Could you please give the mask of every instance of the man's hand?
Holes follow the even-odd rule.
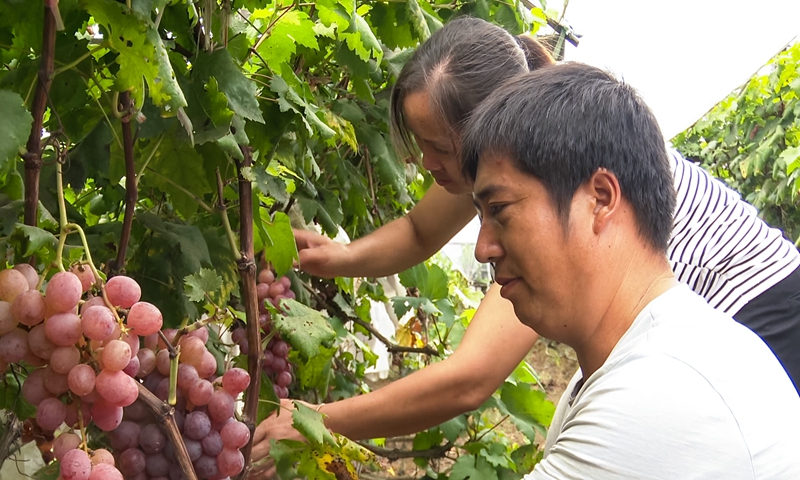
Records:
[[[260,463],[249,473],[248,480],[268,480],[277,478],[274,462],[268,457],[271,446],[271,440],[291,439],[301,441],[305,441],[304,437],[292,427],[292,413],[295,409],[294,402],[297,400],[282,399],[280,409],[267,418],[258,425],[254,433],[251,461]],[[314,409],[316,405],[311,405],[304,402],[299,402]]]
[[[347,264],[347,257],[348,253],[346,245],[336,242],[325,236],[312,231],[295,229],[294,233],[299,255],[299,265],[301,269],[312,275],[327,278],[332,278],[336,276],[342,276],[338,269]]]

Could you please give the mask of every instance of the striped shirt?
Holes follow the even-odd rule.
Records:
[[[784,238],[780,230],[769,226],[758,217],[756,209],[741,199],[740,195],[696,165],[686,160],[676,151],[670,149],[677,199],[673,230],[667,251],[670,262],[677,279],[705,298],[711,306],[732,316],[751,300],[791,274],[800,264],[800,255],[794,245]]]

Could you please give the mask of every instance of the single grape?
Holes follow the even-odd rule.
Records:
[[[83,293],[88,292],[91,288],[96,282],[95,276],[88,264],[78,264],[71,267],[70,271],[80,280]]]
[[[102,356],[103,363],[105,370],[116,372],[125,368],[131,360],[131,349],[128,343],[120,340],[111,340],[104,345],[104,350]]]
[[[83,333],[88,339],[99,341],[104,341],[113,338],[114,331],[118,325],[112,311],[104,305],[95,305],[83,309],[81,319],[81,324]]]
[[[121,371],[111,371],[106,369],[102,371],[97,375],[95,387],[99,395],[112,404],[119,404],[125,401],[129,397],[131,389],[131,382],[136,383],[133,379]]]
[[[241,368],[232,368],[224,373],[222,377],[222,385],[225,390],[232,395],[235,396],[247,389],[250,383],[250,376],[247,371]]]
[[[208,416],[204,413],[200,411],[193,411],[186,416],[184,427],[184,434],[190,438],[199,441],[206,437],[211,430],[211,423]]]
[[[221,475],[230,476],[236,475],[242,471],[244,467],[244,458],[242,453],[237,449],[231,449],[225,448],[216,456],[217,462],[218,470]]]
[[[37,290],[28,290],[19,294],[11,305],[11,312],[15,320],[24,325],[29,326],[33,326],[40,323],[44,320],[45,310],[45,300],[41,293]]]
[[[269,297],[270,284],[264,283],[258,283],[256,287],[256,291],[258,300],[262,301],[268,297]]]
[[[209,338],[209,335],[207,327],[203,326],[186,334],[187,337],[196,337],[202,340],[204,344],[208,342]]]
[[[156,368],[159,373],[164,376],[168,376],[170,369],[170,364],[169,351],[165,349],[159,351],[156,355]]]
[[[12,309],[12,304],[8,302],[0,301],[0,335],[4,335],[9,332],[13,330],[18,326],[18,321],[13,314]]]
[[[142,429],[139,424],[135,423],[135,422],[123,420],[118,427],[107,434],[112,448],[116,451],[121,452],[131,448],[135,448],[139,446],[140,433]]]
[[[204,342],[200,338],[194,337],[183,337],[180,342],[181,348],[181,361],[196,367],[201,364],[203,355],[207,350]]]
[[[13,269],[18,271],[24,275],[28,283],[29,290],[36,290],[38,285],[39,280],[39,276],[37,272],[34,267],[29,264],[23,263],[14,266]]]
[[[65,432],[58,436],[53,443],[53,452],[56,459],[61,461],[65,453],[71,450],[78,448],[81,442],[80,437],[73,433]]]
[[[136,377],[142,378],[147,376],[155,369],[156,365],[156,356],[152,349],[146,348],[141,348],[137,354],[137,357],[139,361],[139,369]]]
[[[271,367],[273,371],[278,372],[286,370],[288,364],[287,363],[286,358],[282,357],[275,356],[272,362],[272,363]]]
[[[146,471],[151,477],[155,477],[168,475],[170,467],[170,463],[162,453],[146,456]]]
[[[14,269],[7,269],[0,271],[0,300],[5,302],[12,303],[18,295],[30,288],[26,276],[18,270]]]
[[[188,437],[184,434],[182,437],[188,453],[190,460],[194,463],[203,454],[203,450],[202,446],[201,441],[193,439]]]
[[[200,380],[198,376],[197,371],[192,365],[181,363],[178,367],[177,384],[178,388],[185,390],[189,390],[194,384]]]
[[[138,373],[140,368],[140,364],[138,356],[133,356],[130,360],[128,364],[122,371],[129,376],[136,377]]]
[[[141,301],[136,303],[131,307],[127,317],[127,324],[137,336],[146,336],[158,332],[161,328],[163,324],[163,318],[159,309],[150,303]]]
[[[38,369],[31,372],[29,376],[25,380],[22,385],[21,393],[23,398],[33,405],[38,406],[45,399],[53,397],[53,395],[45,387],[45,369]]]
[[[69,389],[78,396],[84,396],[90,394],[94,388],[96,376],[94,371],[91,366],[84,364],[80,364],[74,366],[70,371],[68,375],[68,381]]]
[[[137,400],[137,401],[123,409],[124,413],[124,419],[129,421],[140,422],[145,419],[149,418],[150,412],[147,406],[141,400]]]
[[[80,362],[81,356],[80,351],[74,346],[69,346],[65,347],[59,347],[54,350],[50,358],[50,364],[54,371],[61,374],[67,374]]]
[[[100,296],[89,296],[86,301],[84,301],[80,308],[81,315],[89,308],[93,306],[100,306],[108,308],[107,304],[106,304],[104,299]]]
[[[89,480],[123,480],[124,477],[120,471],[112,465],[102,463],[94,466],[88,479]]]
[[[65,453],[60,464],[60,473],[63,480],[88,480],[91,472],[91,461],[87,453],[80,449],[74,449]]]
[[[113,405],[101,399],[94,403],[92,407],[92,417],[96,426],[102,430],[108,432],[113,430],[118,427],[122,420],[123,412],[122,407]]]
[[[60,395],[69,391],[68,375],[58,373],[53,369],[52,364],[46,366],[44,370],[45,380],[45,388],[54,395]]]
[[[284,283],[276,282],[271,284],[268,292],[270,297],[274,298],[285,293],[286,287],[282,284]]]
[[[291,383],[293,379],[291,373],[285,370],[278,372],[276,378],[275,383],[282,387],[288,387]]]
[[[271,349],[276,356],[286,358],[288,355],[289,350],[289,346],[286,342],[281,340],[276,342]]]
[[[234,398],[227,392],[223,390],[216,390],[214,393],[208,403],[208,412],[210,417],[217,421],[223,421],[233,416],[234,408]]]
[[[205,379],[210,377],[216,373],[217,369],[217,362],[215,357],[210,352],[206,350],[203,354],[201,363],[199,366],[195,365],[198,373],[199,377]]]
[[[66,417],[66,406],[59,400],[55,398],[46,398],[39,403],[36,412],[36,421],[43,430],[52,431],[59,427],[64,421]]]
[[[59,313],[72,312],[78,304],[83,292],[81,283],[77,276],[70,272],[57,272],[50,280],[45,291],[45,300],[46,306],[52,312]]]
[[[291,288],[291,280],[288,276],[284,276],[279,279],[279,280],[284,286],[287,291]]]
[[[217,461],[216,458],[205,455],[201,455],[199,459],[194,462],[195,471],[200,478],[204,478],[209,479],[215,477],[218,473]]]
[[[28,352],[28,332],[19,328],[16,328],[0,337],[0,360],[6,363],[18,363],[24,358]]]
[[[243,423],[235,420],[225,424],[220,431],[221,440],[226,448],[233,449],[238,449],[244,447],[250,439],[250,433],[248,427]]]
[[[131,350],[131,357],[136,356],[140,348],[140,338],[136,334],[132,333],[126,333],[121,335],[120,340],[126,342],[130,346]]]
[[[91,461],[93,465],[106,464],[111,466],[115,466],[115,460],[113,455],[106,449],[101,448],[94,450],[91,456]]]
[[[81,339],[83,332],[81,325],[81,319],[73,313],[58,313],[46,319],[44,324],[47,337],[52,343],[61,346],[68,346],[76,344]]]
[[[169,328],[162,330],[162,332],[168,341],[172,344],[174,339],[177,334],[177,330]],[[159,349],[163,349],[167,348],[167,347],[162,338],[159,335],[157,344]]]
[[[223,443],[220,434],[216,431],[212,429],[209,433],[201,442],[203,449],[204,454],[210,456],[214,457],[219,454],[223,447]]]
[[[274,282],[275,276],[273,272],[269,269],[263,269],[259,271],[257,279],[259,283],[270,284]]]
[[[48,360],[58,346],[51,342],[46,335],[45,326],[40,324],[32,328],[28,334],[28,344],[30,351],[40,358]]]
[[[144,471],[146,463],[146,457],[143,451],[136,448],[131,448],[121,453],[119,460],[119,470],[127,477],[132,477]]]
[[[157,424],[151,423],[141,428],[141,432],[139,435],[139,440],[140,448],[147,454],[155,454],[162,451],[166,442],[166,437]]]
[[[202,406],[207,405],[213,394],[214,390],[212,384],[206,380],[200,379],[191,386],[188,393],[189,400],[196,406]]]
[[[141,289],[137,282],[131,278],[123,275],[119,275],[109,279],[106,283],[105,288],[106,296],[112,305],[123,308],[130,308],[141,298]]]

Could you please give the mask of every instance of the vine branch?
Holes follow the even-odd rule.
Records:
[[[137,382],[139,393],[138,398],[145,403],[159,420],[164,428],[168,437],[173,443],[176,457],[186,480],[198,480],[183,439],[175,421],[174,414],[175,411],[173,407],[168,405],[163,402],[143,385]]]
[[[42,49],[40,67],[38,73],[37,84],[33,99],[31,110],[33,120],[29,137],[26,146],[26,152],[23,157],[25,169],[24,187],[25,185],[24,224],[36,227],[39,196],[39,180],[42,164],[41,136],[42,132],[44,115],[47,103],[48,94],[53,77],[56,28],[56,20],[55,13],[49,3],[45,1]]]
[[[138,198],[138,190],[134,156],[134,142],[130,122],[131,118],[132,102],[128,91],[120,93],[121,110],[126,112],[121,119],[121,123],[126,173],[126,179],[125,210],[121,235],[116,259],[110,267],[111,273],[118,273],[124,270],[125,266],[127,249],[130,239],[135,208]]]
[[[379,456],[392,460],[407,458],[425,458],[429,459],[438,458],[443,458],[448,451],[454,446],[454,442],[449,442],[441,446],[425,450],[411,450],[389,449],[379,447],[365,443],[357,442],[358,444]]]
[[[256,286],[256,267],[254,254],[253,203],[252,183],[242,175],[243,168],[251,167],[253,162],[251,147],[243,145],[239,145],[244,157],[243,161],[237,162],[237,170],[240,204],[240,236],[241,258],[237,259],[237,264],[241,279],[242,298],[244,303],[246,317],[248,342],[251,346],[248,356],[248,368],[251,378],[251,383],[246,391],[243,412],[243,421],[250,430],[250,438],[245,446],[241,450],[244,457],[245,468],[237,478],[242,479],[246,478],[251,467],[250,460],[257,417],[257,413],[260,389],[263,354],[261,347],[261,337]]]

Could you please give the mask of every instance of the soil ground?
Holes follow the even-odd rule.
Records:
[[[578,363],[574,351],[565,345],[540,338],[534,346],[527,358],[528,363],[535,369],[546,392],[549,400],[556,404],[572,376],[578,368]],[[362,473],[361,478],[365,480],[374,479],[382,479],[405,480],[418,479],[424,476],[424,469],[417,467],[411,459],[403,459],[388,463],[394,472],[394,476],[390,472],[370,473]],[[411,450],[413,436],[386,439],[386,448],[406,450]],[[515,436],[514,427],[509,425],[506,432],[508,435]],[[517,433],[520,443],[526,441],[522,435]],[[373,388],[379,388],[381,384],[374,384]],[[388,380],[381,383],[387,383],[392,380]]]

